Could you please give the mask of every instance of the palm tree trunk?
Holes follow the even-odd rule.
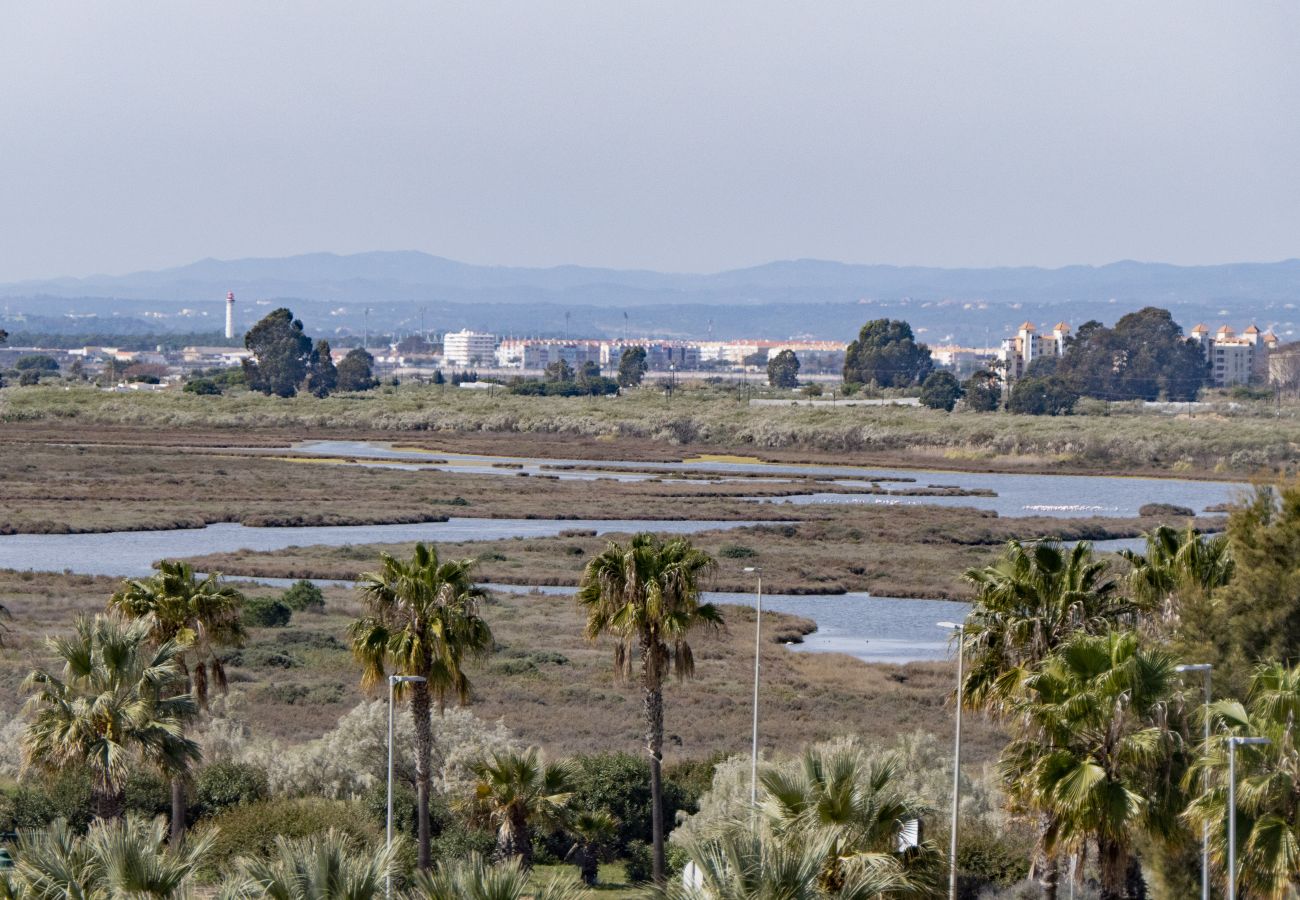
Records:
[[[526,871],[531,870],[533,853],[527,822],[520,815],[510,825],[512,849],[512,853],[519,857],[521,868]]]
[[[431,784],[432,732],[430,696],[426,682],[411,684],[412,690],[411,706],[414,723],[416,742],[418,865],[421,870],[430,868],[430,830],[429,807]]]
[[[652,816],[653,862],[652,870],[654,883],[661,886],[666,883],[661,761],[663,738],[663,704],[662,687],[650,671],[650,647],[642,645],[643,696],[646,725],[646,738],[650,761]]]
[[[187,809],[184,781],[178,775],[171,780],[171,819],[170,840],[173,847],[179,847],[184,838]]]

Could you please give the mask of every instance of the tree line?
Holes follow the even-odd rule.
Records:
[[[249,389],[268,395],[291,397],[302,391],[322,398],[336,392],[349,392],[370,390],[379,384],[373,376],[374,359],[365,348],[354,348],[335,366],[329,342],[323,339],[313,342],[305,333],[303,324],[286,308],[278,308],[263,318],[245,335],[244,345],[254,356],[243,361],[244,381]],[[205,389],[195,393],[212,393]]]
[[[1042,355],[1031,361],[1022,375],[1013,380],[1007,406],[1013,413],[1057,415],[1070,412],[1081,396],[1111,401],[1164,399],[1175,402],[1194,401],[1209,382],[1209,365],[1202,347],[1185,335],[1167,310],[1148,307],[1121,317],[1112,328],[1091,320],[1066,339],[1063,355]],[[993,411],[1002,405],[1002,379],[996,371],[980,370],[962,383],[952,373],[934,367],[929,348],[916,340],[908,322],[880,318],[867,323],[847,349],[844,370],[845,385],[885,388],[921,388],[921,403],[932,408],[951,411],[960,400],[973,411]]]

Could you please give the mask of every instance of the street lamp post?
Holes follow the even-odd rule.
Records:
[[[1210,707],[1212,693],[1211,688],[1213,664],[1187,664],[1175,666],[1175,671],[1182,673],[1200,672],[1203,676],[1204,700],[1204,735],[1205,745],[1208,750],[1211,730]],[[1207,820],[1203,823],[1202,836],[1202,877],[1201,892],[1202,900],[1210,900],[1209,885],[1210,850],[1209,824]]]
[[[949,898],[953,900],[957,899],[957,861],[960,784],[960,771],[962,728],[962,691],[964,655],[964,624],[944,621],[937,623],[939,627],[947,629],[955,633],[957,641],[958,656],[955,722],[955,744],[953,770],[953,790],[951,820]]]
[[[408,676],[390,675],[388,679],[389,693],[388,699],[387,782],[386,825],[386,849],[390,854],[393,840],[393,790],[394,768],[394,698],[396,686],[400,684],[425,682],[426,678],[422,676]],[[391,875],[386,875],[385,884],[385,898],[391,897]]]
[[[1236,747],[1244,745],[1265,745],[1271,743],[1270,739],[1263,737],[1244,737],[1230,736],[1228,740],[1229,750],[1229,781],[1228,790],[1229,810],[1228,833],[1228,900],[1236,900],[1236,883],[1237,879],[1236,862],[1236,816],[1235,787],[1236,783],[1235,766]]]
[[[758,723],[759,719],[758,712],[760,676],[761,646],[762,582],[762,567],[744,567],[744,572],[757,575],[755,642],[751,757],[751,819],[756,815],[757,803]]]

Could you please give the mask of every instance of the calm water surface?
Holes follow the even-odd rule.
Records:
[[[713,529],[731,529],[756,523],[743,521],[623,520],[562,520],[453,518],[446,522],[379,525],[292,527],[251,527],[230,523],[215,524],[205,528],[89,534],[0,535],[0,568],[43,571],[70,571],[82,574],[121,576],[149,575],[153,561],[240,550],[271,551],[297,546],[411,542],[419,540],[437,542],[508,539],[518,537],[550,537],[571,529],[593,530],[602,533],[650,530],[678,534]]]
[[[316,441],[297,444],[295,449],[320,455],[361,457],[384,460],[424,459],[440,461],[431,466],[443,470],[510,476],[522,470],[534,475],[553,474],[562,478],[640,480],[655,476],[636,473],[626,474],[554,471],[546,465],[597,465],[609,468],[633,468],[669,472],[700,472],[720,475],[754,473],[774,476],[805,474],[833,476],[850,486],[869,486],[872,482],[852,480],[868,478],[888,488],[891,482],[909,482],[916,486],[943,485],[994,491],[994,497],[914,497],[810,492],[790,497],[764,499],[760,502],[807,504],[863,504],[897,506],[930,505],[969,507],[994,510],[1001,516],[1050,516],[1055,517],[1136,516],[1142,504],[1163,503],[1188,507],[1199,513],[1208,507],[1237,499],[1247,487],[1237,483],[1131,477],[976,473],[928,470],[877,469],[853,466],[772,464],[707,461],[671,462],[594,461],[577,459],[547,460],[522,457],[479,456],[396,449],[390,445],[355,441]],[[520,469],[495,468],[494,463],[520,465]]]

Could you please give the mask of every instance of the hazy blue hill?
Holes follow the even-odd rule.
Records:
[[[239,297],[302,297],[343,302],[387,302],[442,300],[467,302],[574,303],[621,306],[661,303],[810,302],[846,302],[862,299],[972,299],[998,302],[1117,299],[1136,302],[1183,301],[1279,300],[1300,298],[1300,260],[1193,267],[1126,261],[1096,267],[952,269],[851,264],[811,259],[782,261],[710,274],[688,274],[566,266],[535,268],[473,265],[414,251],[390,251],[343,255],[317,253],[281,258],[207,259],[176,268],[114,276],[97,276],[0,285],[0,296],[95,296],[194,302],[234,290]]]
[[[11,332],[24,329],[23,316],[53,316],[68,333],[85,327],[85,317],[132,320],[111,326],[134,329],[142,321],[161,331],[217,328],[225,312],[221,300],[229,289],[238,297],[237,321],[245,327],[274,305],[288,304],[317,333],[359,331],[367,308],[370,328],[405,330],[423,325],[435,331],[468,327],[508,334],[735,336],[850,338],[864,320],[884,316],[907,318],[927,340],[994,341],[1026,318],[1046,325],[1061,319],[1077,324],[1093,317],[1108,322],[1147,303],[1168,307],[1186,328],[1198,321],[1274,326],[1284,338],[1300,332],[1300,260],[1193,267],[1126,261],[1096,267],[955,269],[855,264],[809,259],[779,261],[717,273],[689,274],[567,266],[548,268],[477,266],[411,250],[343,255],[320,253],[280,258],[200,261],[166,270],[0,285],[0,309]]]

